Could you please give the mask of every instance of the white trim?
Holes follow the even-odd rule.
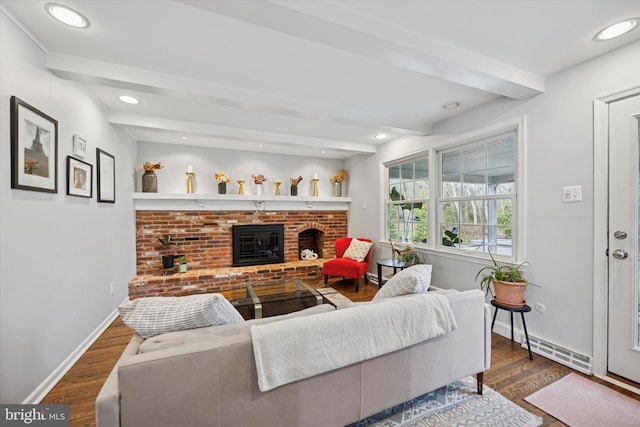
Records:
[[[593,240],[594,244],[593,261],[593,370],[595,375],[605,376],[607,368],[607,345],[608,303],[607,290],[608,264],[606,254],[608,243],[608,143],[608,105],[600,100],[593,100],[593,107],[594,121],[593,125],[594,139],[594,161],[593,168],[594,204],[593,209],[594,221]]]
[[[607,352],[608,332],[608,259],[605,255],[608,248],[608,178],[609,174],[608,159],[608,139],[609,125],[608,104],[617,101],[633,96],[640,95],[640,85],[606,95],[593,100],[594,175],[593,238],[594,245],[593,260],[593,368],[593,372],[596,376],[629,389],[628,385],[624,386],[607,376],[608,356]]]
[[[42,400],[55,386],[62,378],[84,354],[88,349],[101,335],[119,315],[118,310],[114,309],[104,321],[73,351],[23,402],[21,404],[39,404]]]
[[[17,18],[6,9],[4,5],[0,4],[0,11],[6,15],[26,36],[34,42],[34,44],[46,54],[49,53],[46,47],[29,31],[26,28]]]
[[[640,388],[635,387],[626,383],[605,375],[603,376],[594,373],[594,377],[595,376],[612,384],[614,384],[620,387],[633,392],[640,395]]]

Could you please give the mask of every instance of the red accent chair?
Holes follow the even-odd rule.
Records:
[[[327,284],[329,276],[335,276],[345,278],[353,278],[356,282],[356,292],[359,292],[360,277],[364,276],[365,284],[369,282],[366,274],[369,268],[370,249],[365,258],[362,262],[347,258],[343,258],[343,255],[351,243],[352,237],[336,238],[335,247],[336,258],[326,261],[323,265],[324,283]],[[361,238],[356,238],[362,241],[371,242],[371,239]]]

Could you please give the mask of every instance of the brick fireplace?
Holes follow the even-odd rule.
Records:
[[[131,299],[144,296],[170,295],[174,296],[225,290],[251,283],[275,282],[288,278],[304,278],[308,280],[319,280],[322,276],[322,259],[335,257],[334,240],[347,235],[347,210],[294,211],[290,210],[274,211],[188,211],[137,210],[136,214],[137,260],[137,275],[129,284],[129,295]],[[232,229],[234,225],[252,225],[257,224],[284,224],[284,263],[242,267],[233,267]],[[163,269],[161,256],[184,254],[188,259],[188,272],[182,274]],[[319,255],[319,259],[312,261],[300,260],[299,254],[301,249],[312,249]],[[171,243],[165,246],[159,239],[166,234],[171,234]]]

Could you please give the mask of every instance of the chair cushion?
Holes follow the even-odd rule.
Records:
[[[323,273],[336,276],[341,276],[354,278],[359,277],[365,273],[368,269],[368,264],[365,262],[359,262],[346,258],[337,258],[325,262],[323,266]]]
[[[407,268],[394,275],[391,279],[384,284],[376,294],[373,299],[374,300],[394,297],[409,294],[427,293],[431,281],[432,265],[424,264],[419,264]]]
[[[343,258],[348,258],[360,262],[364,261],[372,245],[372,242],[363,241],[353,238],[349,246],[343,255]]]
[[[124,322],[144,338],[148,338],[164,333],[215,325],[219,325],[244,322],[242,316],[222,294],[206,294],[180,297],[153,297],[141,298],[126,302],[117,307]]]

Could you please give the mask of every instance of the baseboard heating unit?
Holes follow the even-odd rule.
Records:
[[[540,355],[588,375],[592,375],[592,357],[578,353],[572,350],[567,349],[537,337],[529,335],[529,339],[532,352]],[[522,347],[526,349],[526,340],[523,340]]]

